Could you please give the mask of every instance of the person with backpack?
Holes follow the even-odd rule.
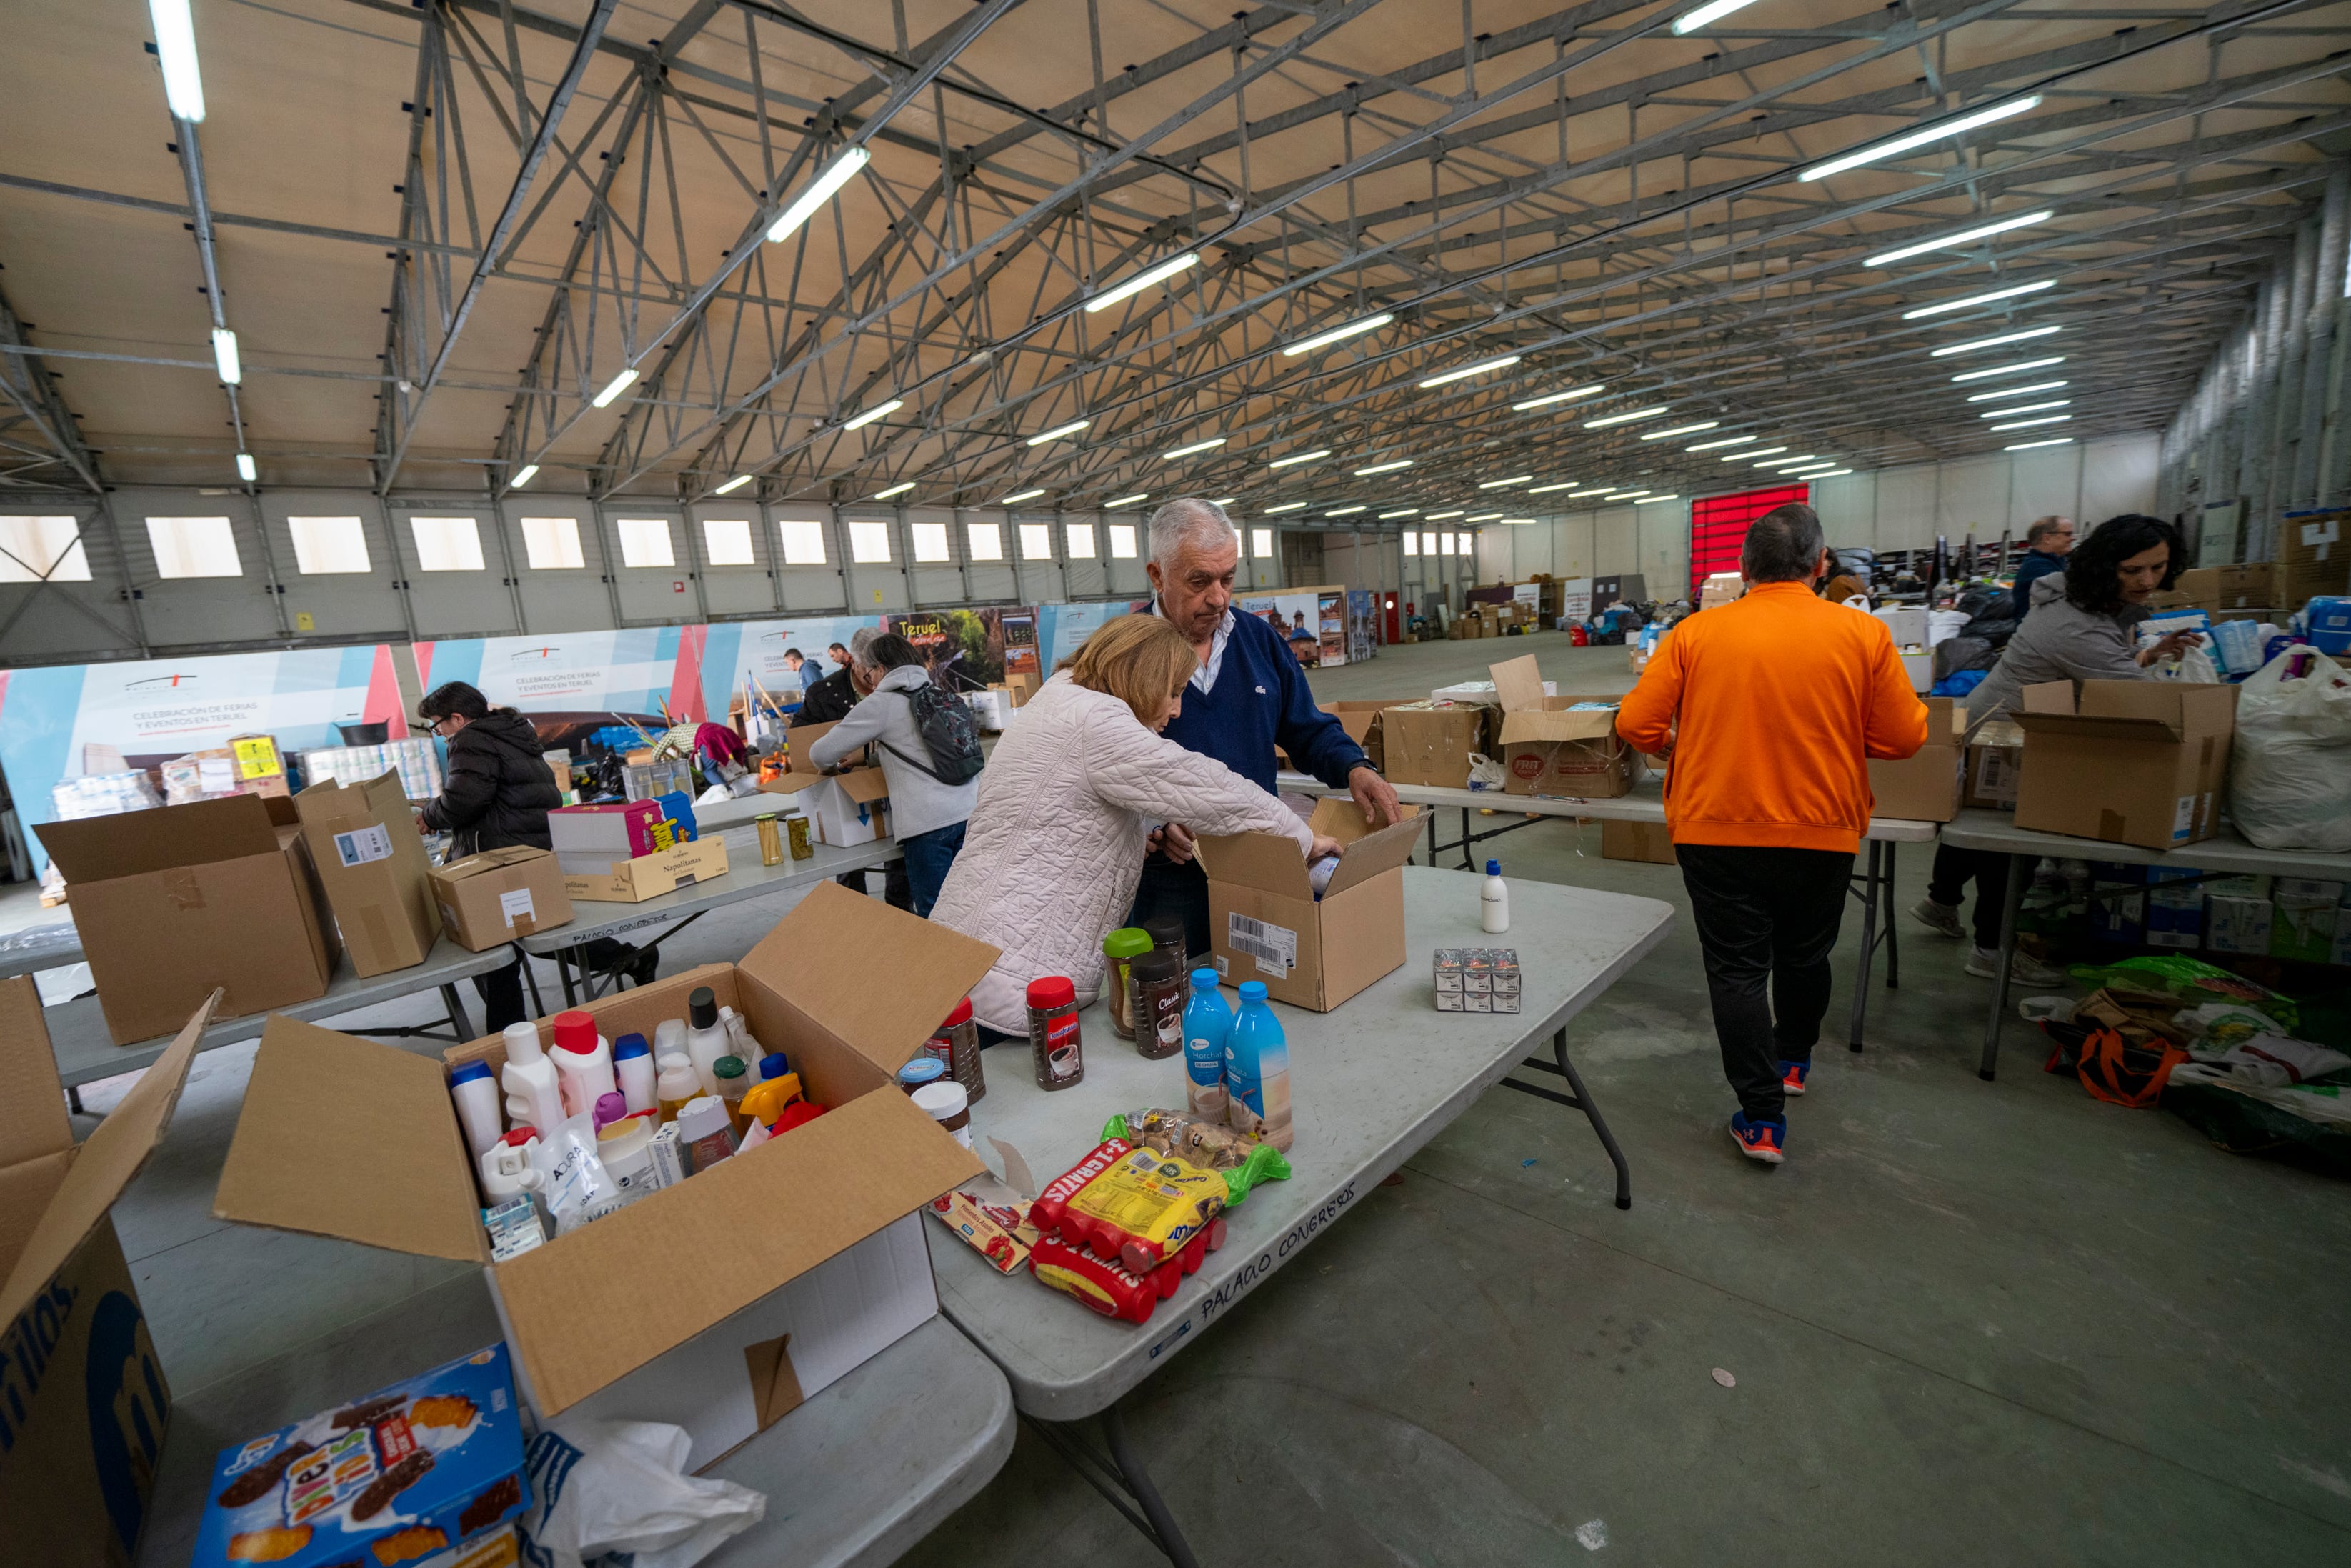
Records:
[[[892,828],[903,852],[914,914],[927,917],[965,838],[966,823],[976,804],[982,761],[976,721],[962,700],[933,685],[920,653],[904,636],[884,632],[851,650],[851,674],[868,695],[808,749],[809,758],[820,768],[833,767],[860,747],[870,745],[888,784]]]

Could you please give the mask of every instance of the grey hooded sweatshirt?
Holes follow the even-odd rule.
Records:
[[[2038,578],[2030,588],[2031,614],[2023,620],[2007,643],[1998,663],[1968,697],[1969,730],[2020,706],[2023,686],[2059,680],[2074,681],[2077,697],[2081,682],[2091,679],[2137,680],[2155,678],[2136,662],[2136,625],[2149,615],[2147,608],[2126,605],[2114,615],[2084,611],[2065,598],[2065,578],[2061,571]]]

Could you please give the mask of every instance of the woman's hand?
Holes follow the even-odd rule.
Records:
[[[1319,834],[1314,836],[1308,858],[1310,862],[1343,854],[1344,844],[1336,838]]]
[[[2153,644],[2139,651],[2136,656],[2137,663],[2144,669],[2165,658],[2176,658],[2186,650],[2200,646],[2203,641],[2202,635],[2192,631],[2183,630],[2167,634]]]

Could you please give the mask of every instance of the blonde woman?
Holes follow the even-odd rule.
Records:
[[[1045,975],[1070,977],[1083,1006],[1100,990],[1102,937],[1123,922],[1134,898],[1149,831],[1161,821],[1180,821],[1203,836],[1261,831],[1290,837],[1311,858],[1339,852],[1338,841],[1318,837],[1281,801],[1218,762],[1162,738],[1198,662],[1184,633],[1160,617],[1134,613],[1113,621],[1092,635],[1024,707],[988,760],[961,850],[939,894],[931,919],[998,946],[1004,955],[970,998],[977,1022],[1005,1035],[1026,1034],[1026,986]]]

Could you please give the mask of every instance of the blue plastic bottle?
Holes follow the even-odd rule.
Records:
[[[1218,1121],[1225,1120],[1228,1100],[1224,1078],[1227,1041],[1232,1020],[1232,1013],[1218,989],[1218,976],[1213,967],[1200,967],[1190,972],[1191,993],[1183,1016],[1187,1084],[1187,1104],[1191,1112]]]
[[[1267,1002],[1264,983],[1248,980],[1239,987],[1241,1005],[1227,1038],[1225,1072],[1229,1098],[1228,1123],[1238,1130],[1250,1132],[1286,1152],[1292,1143],[1286,1033]]]

